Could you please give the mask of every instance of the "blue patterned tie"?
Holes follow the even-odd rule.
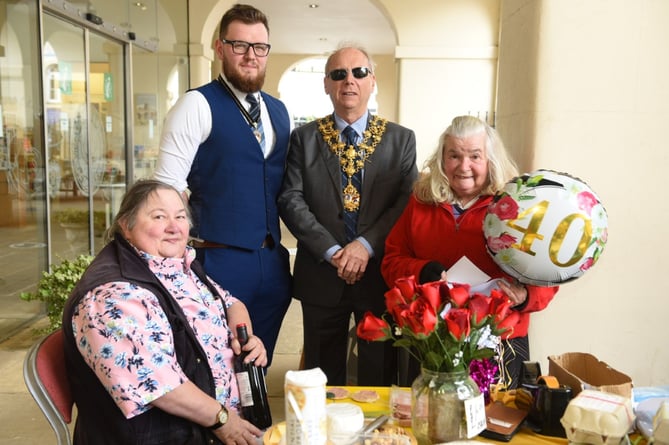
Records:
[[[347,242],[353,241],[357,236],[357,227],[358,211],[348,211],[344,210],[344,219],[346,231],[346,236]],[[347,145],[353,145],[357,150],[356,137],[356,132],[351,126],[347,126],[343,131],[344,141]],[[351,184],[361,193],[362,173],[362,169],[358,169],[351,177]],[[346,173],[342,172],[342,189],[348,185],[348,177]]]
[[[250,104],[249,114],[253,121],[257,123],[257,127],[254,129],[254,133],[259,140],[259,144],[264,154],[265,150],[265,138],[261,119],[260,118],[260,104],[253,93],[248,93],[246,97],[246,101]]]

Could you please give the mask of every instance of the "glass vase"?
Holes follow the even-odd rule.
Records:
[[[412,384],[412,429],[419,445],[427,445],[471,438],[479,434],[486,426],[484,398],[475,382],[466,371],[442,372],[435,372],[422,368],[421,373]]]

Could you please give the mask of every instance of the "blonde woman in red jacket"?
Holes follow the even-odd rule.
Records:
[[[495,129],[474,116],[458,116],[441,136],[437,150],[426,163],[424,171],[414,186],[414,191],[404,211],[387,237],[381,273],[389,286],[393,286],[396,279],[414,274],[421,283],[447,279],[446,271],[464,255],[491,278],[501,278],[499,286],[514,304],[513,309],[518,315],[508,340],[503,342],[504,350],[503,362],[509,388],[515,388],[519,383],[522,373],[523,361],[530,360],[528,334],[530,314],[548,306],[559,287],[541,287],[522,284],[503,272],[487,252],[483,231],[483,221],[492,196],[504,187],[507,181],[518,175],[517,168],[508,155],[501,139]],[[414,363],[408,377],[409,382],[419,372]]]

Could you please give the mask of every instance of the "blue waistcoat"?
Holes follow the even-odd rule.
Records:
[[[191,195],[189,199],[194,223],[193,235],[205,240],[252,250],[259,249],[268,233],[277,244],[280,240],[280,232],[277,201],[284,173],[290,129],[289,115],[283,103],[265,93],[261,93],[269,113],[276,137],[275,146],[266,160],[251,128],[230,95],[219,81],[215,80],[197,89],[208,101],[212,116],[212,128],[210,136],[199,147],[187,179]]]

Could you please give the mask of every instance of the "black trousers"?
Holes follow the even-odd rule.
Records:
[[[326,307],[302,303],[302,309],[304,333],[304,369],[320,367],[328,378],[328,385],[340,385],[355,384],[361,386],[387,386],[397,383],[397,349],[393,347],[391,342],[370,342],[353,337],[357,342],[357,379],[354,383],[347,377],[347,354],[349,347],[350,318],[352,313],[357,325],[366,311],[370,310],[379,317],[385,309],[382,295],[368,296],[361,285],[346,286],[340,304],[336,307]]]

